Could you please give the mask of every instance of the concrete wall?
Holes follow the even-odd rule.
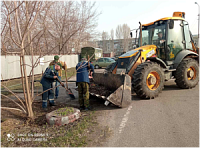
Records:
[[[18,56],[1,56],[1,80],[5,80],[10,79],[17,78],[21,77],[20,66],[20,57]],[[45,70],[48,66],[50,62],[54,59],[54,58],[53,54],[52,56],[45,56],[40,60],[40,64],[38,64],[38,66],[34,68],[34,74],[41,74],[43,69],[44,72]],[[61,57],[60,55],[60,60],[66,63],[68,68],[75,67],[78,62],[78,55],[62,55]],[[25,56],[25,60],[27,65],[31,65],[31,56]],[[26,66],[27,71],[27,75],[29,75],[31,70],[31,68],[30,66]],[[39,56],[34,56],[34,62],[37,60]]]

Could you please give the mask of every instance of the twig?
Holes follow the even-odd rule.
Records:
[[[22,52],[11,52],[5,51],[1,49],[1,50],[7,54],[20,54]]]
[[[4,85],[2,83],[1,85],[14,95],[22,104],[24,108],[26,108],[24,104],[20,98],[14,93]]]
[[[37,95],[32,99],[32,103],[36,97],[39,96],[44,93],[48,91],[58,87],[58,86],[62,86],[60,85],[62,84],[58,85],[52,88],[48,89]]]
[[[31,65],[25,64],[21,64],[26,66],[33,67]]]
[[[20,3],[19,6],[16,7],[15,9],[8,14],[9,15],[17,9],[20,8],[18,7],[21,5],[25,2],[23,0],[21,4]]]
[[[14,63],[15,62],[19,62],[21,60],[15,60],[17,61],[8,62],[8,64]],[[20,53],[20,52],[19,51],[19,53]]]
[[[25,113],[27,113],[23,107],[15,101],[7,96],[2,94],[1,93],[2,96],[7,98],[12,101],[20,107],[24,112]]]
[[[23,112],[21,109],[13,108],[5,107],[1,107],[1,109],[6,109],[15,110]]]

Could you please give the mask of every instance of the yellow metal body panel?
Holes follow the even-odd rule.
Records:
[[[135,69],[137,68],[137,66],[146,61],[147,57],[156,57],[156,45],[145,45],[147,46],[143,46],[130,51],[120,56],[119,58],[129,58],[133,56],[137,56],[136,55],[140,49],[141,51],[142,49],[141,55],[131,69],[128,73],[128,75],[132,77],[133,74]],[[116,66],[112,73],[115,74],[116,72],[117,66]]]
[[[152,25],[156,22],[160,21],[164,20],[162,21],[167,20],[171,20],[169,19],[176,20],[186,20],[184,18],[178,17],[166,17],[161,19],[160,19],[150,23],[146,24],[142,24],[142,26],[148,26]]]
[[[153,54],[151,56],[149,53],[149,57],[150,57],[156,54],[156,45],[145,45],[147,46],[142,46],[133,50],[129,51],[126,53],[120,56],[119,58],[129,58],[136,55],[140,49],[141,51],[142,49],[141,55],[142,53],[141,57],[144,57],[144,60],[146,60],[146,53],[148,55],[149,52],[153,50],[155,51],[151,53]]]

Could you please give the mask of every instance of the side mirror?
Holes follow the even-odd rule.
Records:
[[[132,39],[132,32],[130,32],[130,35]]]
[[[170,20],[169,25],[169,29],[173,29],[174,27],[174,20]]]

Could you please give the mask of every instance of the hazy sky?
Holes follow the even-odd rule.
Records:
[[[195,0],[122,0],[112,0],[108,1],[102,0],[97,0],[96,5],[97,9],[103,13],[99,16],[97,30],[101,32],[104,31],[108,32],[110,34],[111,28],[115,31],[117,26],[121,24],[127,24],[131,29],[135,29],[139,27],[139,20],[142,24],[146,24],[157,20],[161,18],[167,17],[171,17],[173,14],[173,12],[178,11],[185,12],[185,20],[189,22],[189,26],[192,33],[193,34],[198,34],[198,6],[199,5],[195,4],[195,1],[200,5],[200,1]]]

